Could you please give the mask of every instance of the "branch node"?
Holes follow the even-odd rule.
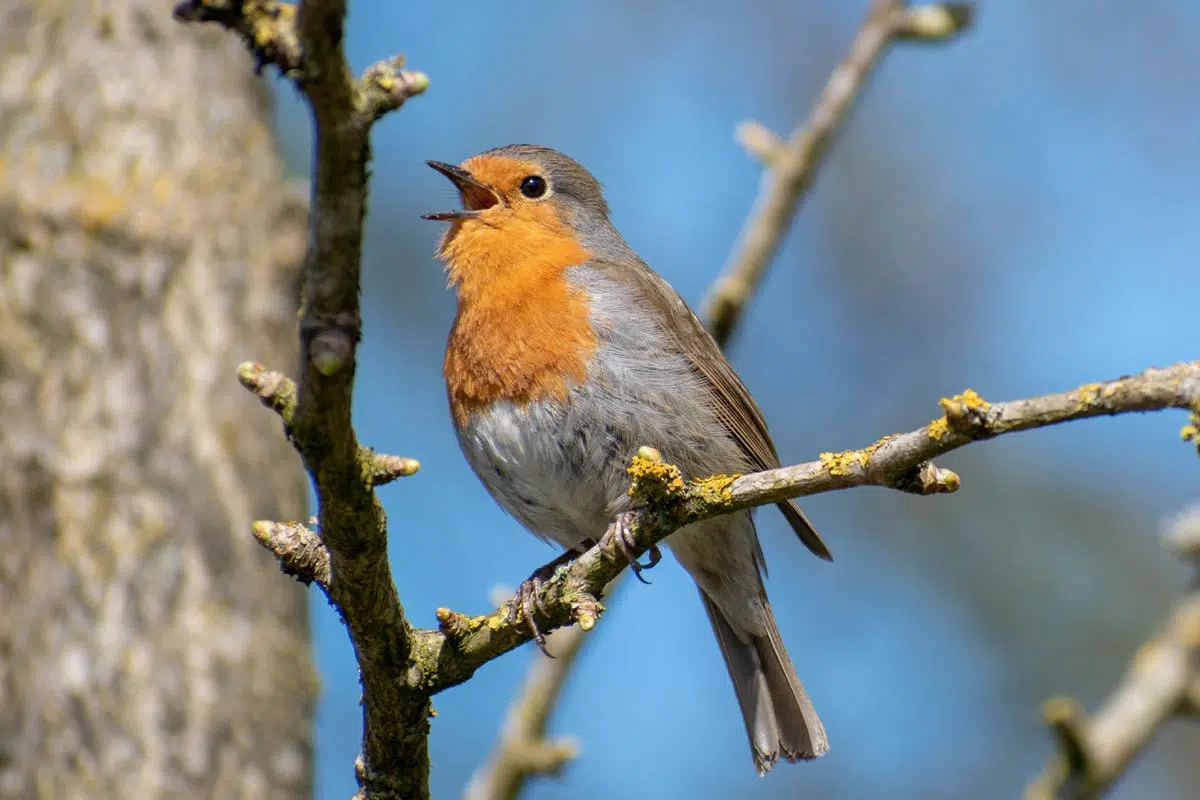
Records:
[[[346,331],[333,327],[328,327],[317,332],[313,337],[309,346],[309,356],[312,363],[321,374],[327,377],[337,374],[353,360],[354,341]]]
[[[735,130],[735,138],[745,150],[757,159],[765,168],[771,168],[780,156],[786,144],[779,136],[762,124],[753,120],[748,120],[739,124]]]
[[[368,448],[362,448],[364,465],[366,476],[371,485],[377,487],[385,485],[394,481],[399,478],[412,476],[420,470],[420,462],[416,459],[400,456],[375,453]]]
[[[438,607],[435,612],[441,632],[452,642],[456,643],[460,641],[487,621],[487,617],[480,617],[472,618],[444,607]]]
[[[592,594],[582,593],[571,602],[571,612],[572,618],[584,632],[591,631],[604,611],[604,606]]]
[[[295,578],[306,585],[316,583],[328,591],[331,576],[329,552],[318,534],[298,522],[255,521],[252,525],[252,532],[258,543],[274,554],[280,562],[282,573]]]
[[[987,431],[987,412],[991,405],[972,389],[967,389],[962,393],[949,398],[942,398],[939,402],[945,413],[945,421],[951,429],[960,433],[976,436]]]
[[[951,39],[966,29],[972,22],[974,7],[969,3],[938,3],[909,7],[900,12],[896,21],[893,35],[897,40],[925,42],[943,42]]]
[[[527,773],[556,776],[560,774],[566,765],[577,758],[581,750],[578,740],[572,737],[560,737],[553,739],[541,741],[524,742],[508,754],[516,762],[515,766]]]
[[[925,483],[926,494],[954,493],[960,488],[961,480],[958,474],[951,470],[938,467],[932,463],[928,463],[921,468],[922,479]]]
[[[282,373],[269,370],[262,365],[254,362],[243,362],[238,369],[238,377],[241,384],[257,395],[263,404],[280,415],[286,425],[290,425],[294,416],[297,400],[296,384]]]
[[[663,462],[660,452],[651,447],[643,446],[638,450],[626,472],[633,478],[627,493],[632,497],[638,497],[650,502],[667,500],[678,497],[686,488],[679,467]]]
[[[401,107],[408,98],[423,93],[430,85],[429,77],[423,72],[403,69],[406,62],[403,55],[397,55],[391,58],[382,60],[367,69],[356,84],[358,113],[366,124],[374,123],[388,113]]]
[[[892,488],[908,493],[923,496],[956,492],[961,484],[961,479],[954,471],[938,467],[932,461],[926,461],[903,473],[888,484]]]
[[[1083,713],[1073,699],[1066,697],[1054,697],[1045,703],[1043,709],[1044,720],[1056,737],[1070,774],[1085,775],[1090,772],[1091,760],[1085,739],[1084,727],[1085,721]]]
[[[182,0],[173,10],[174,18],[182,22],[211,22],[216,23],[238,34],[255,58],[255,73],[260,73],[266,64],[274,64],[288,77],[297,81],[302,79],[302,53],[296,28],[296,5],[275,0]]]

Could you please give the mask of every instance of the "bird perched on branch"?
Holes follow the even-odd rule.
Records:
[[[536,535],[576,555],[595,543],[615,519],[630,512],[627,467],[638,446],[652,446],[687,477],[764,470],[780,464],[761,412],[720,349],[681,297],[635,254],[609,220],[609,210],[597,179],[571,158],[545,147],[513,144],[476,155],[458,166],[429,161],[457,187],[464,209],[424,215],[450,223],[438,247],[459,304],[445,355],[444,372],[453,419],[464,456],[497,503]],[[683,527],[665,542],[695,581],[733,683],[759,774],[765,774],[780,756],[788,761],[817,757],[828,749],[826,734],[784,648],[763,584],[765,565],[751,512],[741,511]],[[831,554],[794,502],[777,504],[798,537],[816,555],[829,560]],[[523,584],[527,620],[533,625],[528,601],[532,579]],[[636,573],[645,568],[630,558]]]

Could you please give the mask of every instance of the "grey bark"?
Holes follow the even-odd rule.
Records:
[[[252,519],[305,518],[305,491],[300,464],[285,441],[267,430],[269,415],[235,381],[239,361],[294,362],[297,269],[304,246],[304,205],[285,189],[264,95],[241,45],[220,30],[176,24],[163,0],[8,0],[0,12],[0,797],[303,797],[311,794],[311,725],[316,683],[310,659],[306,595],[250,537]]]

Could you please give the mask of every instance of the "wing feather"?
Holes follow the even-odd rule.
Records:
[[[716,342],[679,294],[664,280],[643,263],[633,268],[595,258],[588,264],[623,282],[632,281],[636,291],[643,296],[650,307],[662,309],[664,330],[702,378],[712,397],[712,406],[718,418],[741,447],[756,469],[763,470],[780,467],[779,458],[761,411]],[[824,560],[832,560],[832,554],[795,502],[789,500],[777,504],[795,533],[810,551]]]

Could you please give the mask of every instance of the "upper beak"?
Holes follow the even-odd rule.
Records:
[[[470,199],[480,204],[480,208],[428,213],[421,216],[425,219],[441,221],[472,218],[478,216],[481,210],[503,202],[499,194],[489,186],[477,180],[466,170],[458,166],[442,162],[429,160],[426,164],[449,179],[459,191],[465,203]]]

